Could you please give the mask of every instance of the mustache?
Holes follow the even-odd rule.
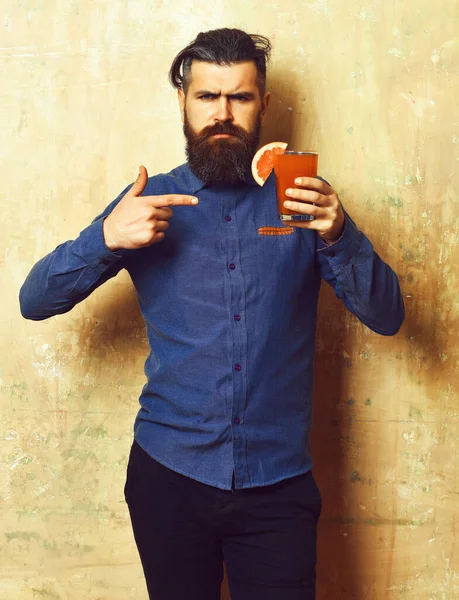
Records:
[[[241,128],[229,122],[217,122],[216,124],[209,126],[205,127],[199,134],[199,138],[203,139],[214,135],[221,134],[227,134],[232,135],[236,137],[244,139],[247,137],[247,133]]]

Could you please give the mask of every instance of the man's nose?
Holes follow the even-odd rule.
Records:
[[[218,106],[216,107],[216,111],[214,115],[214,120],[222,122],[232,121],[233,118],[229,101],[225,97],[221,97],[218,102]]]

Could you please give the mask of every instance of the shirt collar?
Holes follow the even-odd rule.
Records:
[[[191,193],[195,194],[208,186],[199,178],[195,174],[190,168],[188,163],[185,163],[183,166],[186,177],[187,178]],[[257,183],[254,179],[250,168],[248,168],[245,174],[244,181],[245,184],[258,187]]]

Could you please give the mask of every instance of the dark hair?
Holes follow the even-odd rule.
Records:
[[[269,59],[271,48],[271,44],[268,38],[260,35],[249,34],[239,29],[223,28],[199,33],[195,40],[180,52],[175,58],[169,72],[169,79],[174,88],[181,89],[186,93],[189,85],[192,61],[197,60],[227,66],[235,63],[247,61],[254,61],[258,72],[258,85],[261,96],[264,92],[266,80],[266,65]]]

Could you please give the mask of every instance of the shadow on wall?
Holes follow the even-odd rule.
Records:
[[[91,303],[92,311],[90,317],[81,319],[79,326],[78,333],[81,345],[85,346],[88,365],[83,359],[79,363],[85,375],[93,365],[105,364],[109,360],[121,359],[117,370],[130,369],[133,364],[137,364],[139,360],[145,360],[148,354],[148,344],[146,336],[145,325],[140,310],[135,292],[131,285],[115,287],[115,292],[107,294],[102,289],[94,291],[94,296],[100,294],[99,298]],[[137,373],[130,371],[130,377],[141,375],[141,371]]]
[[[308,149],[299,147],[303,140],[309,140],[312,136],[311,126],[316,120],[316,112],[313,95],[308,96],[303,93],[305,81],[301,81],[299,75],[290,71],[281,72],[274,70],[269,73],[267,84],[267,89],[271,94],[270,103],[266,119],[263,124],[261,136],[260,145],[276,141],[286,141],[289,145],[289,149],[295,150]],[[306,114],[306,119],[304,118],[303,109]]]
[[[411,251],[405,248],[401,251],[404,257],[404,273],[399,279],[405,295],[406,316],[403,331],[406,342],[406,351],[404,356],[408,364],[408,371],[413,382],[422,386],[427,402],[419,402],[413,397],[410,402],[410,417],[423,421],[432,421],[439,412],[445,415],[445,422],[451,414],[453,419],[459,413],[459,401],[453,382],[457,381],[457,366],[454,357],[456,345],[456,337],[450,334],[459,330],[459,322],[455,308],[457,292],[449,277],[449,270],[439,268],[435,261],[441,253],[441,247],[437,252],[432,252],[432,264],[428,265],[426,260],[413,260]],[[429,273],[435,273],[435,279],[432,283]]]
[[[316,351],[315,364],[314,415],[312,433],[312,452],[315,466],[314,475],[322,495],[323,505],[321,517],[319,523],[318,540],[317,595],[318,600],[337,598],[341,600],[354,600],[359,586],[357,568],[358,558],[355,554],[355,547],[348,537],[343,536],[341,524],[347,515],[346,494],[348,489],[344,447],[348,445],[349,427],[345,420],[351,417],[336,410],[339,402],[347,393],[343,386],[344,365],[343,352],[345,347],[349,350],[349,341],[343,324],[346,317],[346,308],[335,296],[331,287],[323,283],[320,296],[318,315],[317,346],[323,347],[323,352]]]

